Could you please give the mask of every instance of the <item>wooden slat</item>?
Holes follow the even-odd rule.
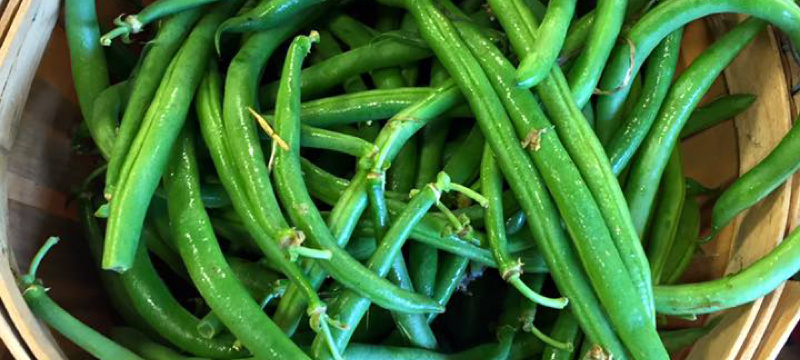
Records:
[[[782,295],[784,289],[784,285],[782,285],[771,293],[764,297],[758,313],[746,336],[746,339],[742,346],[741,350],[737,357],[738,360],[751,360],[761,343],[763,337],[767,330],[771,320],[774,315]]]
[[[9,216],[7,191],[8,187],[8,170],[7,165],[8,159],[6,155],[0,155],[0,229],[4,229],[0,234],[0,290],[0,298],[11,320],[22,338],[29,347],[35,358],[40,359],[65,359],[63,355],[57,347],[54,339],[45,326],[42,326],[29,309],[17,287],[16,275],[11,271],[17,267],[12,265],[13,257],[9,252],[8,241],[8,221]]]
[[[740,152],[740,174],[745,173],[757,164],[775,147],[789,130],[791,117],[787,86],[781,63],[779,48],[771,29],[759,35],[724,72],[730,93],[750,93],[759,95],[758,101],[735,121]],[[736,250],[726,268],[726,274],[735,273],[764,256],[782,240],[787,221],[790,197],[790,186],[782,186],[763,201],[739,217],[741,222],[733,245]],[[697,342],[688,359],[735,359],[746,343],[748,333],[756,321],[770,321],[756,317],[764,302],[760,300],[726,312],[722,327]],[[729,14],[712,22],[712,29],[719,33],[734,26],[743,17]],[[771,313],[767,307],[765,314]]]
[[[13,325],[4,312],[0,318],[0,339],[5,346],[5,350],[16,360],[27,360],[31,359],[28,351],[19,337]],[[2,349],[0,349],[0,355],[3,355]],[[1,359],[4,356],[0,356]]]
[[[3,100],[0,104],[0,147],[9,150],[15,137],[15,131],[27,98],[30,86],[58,15],[59,1],[55,0],[24,0],[21,4],[18,12],[11,23],[7,34],[0,48],[0,96]]]
[[[753,358],[755,360],[772,360],[776,359],[791,333],[800,320],[800,282],[794,281],[790,281],[785,285],[784,290],[776,309],[775,313],[768,326],[768,330],[764,335],[761,343]]]

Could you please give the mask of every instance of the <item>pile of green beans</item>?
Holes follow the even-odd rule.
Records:
[[[54,302],[35,273],[58,238],[48,240],[18,282],[33,313],[90,354],[101,359],[570,359],[583,358],[667,360],[670,352],[689,346],[717,325],[667,332],[658,330],[662,316],[690,317],[733,308],[763,296],[800,271],[800,230],[793,231],[774,251],[733,276],[699,283],[680,283],[695,252],[739,215],[769,195],[800,169],[800,127],[794,126],[764,160],[726,188],[710,190],[684,175],[680,142],[736,116],[758,101],[757,94],[732,94],[699,106],[710,86],[730,62],[770,23],[800,42],[800,7],[791,1],[703,0],[598,0],[595,5],[573,0],[226,0],[158,0],[135,14],[116,19],[111,31],[101,37],[94,0],[66,0],[65,23],[77,96],[84,121],[105,164],[78,186],[79,217],[103,285],[122,321],[107,335],[89,328]],[[677,66],[685,23],[724,11],[752,15],[718,39],[680,74]],[[128,78],[112,84],[102,45],[133,40],[147,42]]]

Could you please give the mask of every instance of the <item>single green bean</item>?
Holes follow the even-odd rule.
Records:
[[[103,157],[109,159],[115,141],[120,112],[126,102],[125,95],[128,89],[128,82],[124,81],[111,86],[97,95],[94,103],[92,116],[86,119],[87,126],[96,145]]]
[[[228,19],[220,25],[215,36],[215,42],[218,53],[221,35],[226,32],[233,32],[237,33],[264,30],[273,27],[284,25],[288,19],[304,16],[303,12],[312,7],[328,0],[261,0],[255,7],[244,13]]]
[[[22,297],[35,315],[77,345],[91,354],[101,359],[142,360],[138,356],[89,327],[71,315],[51,299],[47,294],[47,290],[36,278],[36,272],[45,255],[60,239],[51,236],[45,243],[32,260],[28,272],[21,277]]]
[[[91,119],[94,114],[93,110],[95,99],[109,86],[109,82],[106,59],[102,49],[99,44],[100,37],[95,2],[80,0],[65,1],[64,10],[65,27],[70,55],[70,60],[73,80],[78,98],[81,111],[84,119]]]
[[[516,76],[517,83],[527,88],[533,87],[550,74],[550,70],[556,63],[557,58],[562,49],[567,33],[568,28],[576,7],[576,0],[560,0],[549,2],[546,13],[538,30],[538,43],[533,53],[527,54],[520,64]]]
[[[683,30],[682,28],[668,35],[656,49],[646,71],[643,87],[643,93],[632,112],[606,145],[606,150],[614,173],[618,175],[626,168],[650,130],[666,97],[672,82],[679,59]]]
[[[699,328],[693,328],[667,331],[663,331],[659,333],[663,343],[670,353],[675,353],[688,347],[695,343],[698,340],[712,331],[722,321],[723,317],[715,317],[704,326]]]
[[[429,325],[425,314],[412,314],[397,312],[392,312],[392,316],[400,333],[407,339],[412,346],[419,348],[432,350],[438,348],[438,343],[435,334]],[[393,264],[387,275],[392,282],[407,290],[414,291],[414,287],[402,256],[402,255],[396,257]],[[429,296],[433,294],[423,294]]]
[[[675,240],[665,265],[661,283],[669,285],[676,283],[684,273],[690,262],[699,244],[700,219],[701,215],[699,206],[692,196],[687,193],[687,198],[684,203],[680,221]]]
[[[109,46],[114,39],[121,36],[124,40],[129,41],[130,34],[136,34],[142,32],[145,26],[162,18],[206,5],[219,0],[158,0],[140,11],[139,13],[125,16],[124,21],[121,16],[114,21],[117,27],[100,37],[99,43],[105,46]]]
[[[714,205],[712,212],[712,237],[720,231],[738,214],[756,203],[768,195],[800,169],[800,125],[795,124],[776,147],[756,166],[743,175],[724,191]]]
[[[248,293],[228,265],[213,233],[208,216],[200,201],[199,180],[191,128],[186,128],[176,145],[165,183],[168,193],[169,213],[176,244],[190,274],[202,297],[214,312],[245,347],[259,358],[274,359],[289,357],[295,359],[304,359],[308,358],[266,315]]]
[[[576,344],[580,336],[580,327],[572,312],[567,309],[560,311],[551,331],[550,337],[558,341],[572,344]],[[556,347],[547,345],[544,350],[542,360],[569,360],[574,358],[574,352],[567,349],[560,349]]]
[[[685,139],[714,126],[724,121],[732,118],[740,114],[749,108],[757,99],[756,95],[744,94],[735,94],[718,98],[706,105],[698,108],[693,112],[680,134],[681,139]]]
[[[572,91],[572,95],[578,108],[582,108],[595,92],[603,71],[603,65],[607,61],[621,32],[627,7],[628,0],[600,0],[595,11],[595,19],[591,30],[588,34],[583,50],[576,60],[569,73],[569,87]],[[598,121],[596,128],[602,129],[604,123]]]
[[[752,301],[769,293],[800,271],[800,228],[792,232],[781,244],[764,257],[736,274],[721,279],[692,284],[658,286],[654,289],[657,311],[662,314],[669,315],[685,315],[709,313],[741,305]]]
[[[676,148],[671,156],[660,185],[659,202],[656,209],[647,243],[648,247],[648,258],[650,262],[653,284],[658,284],[662,282],[665,266],[675,242],[683,208],[686,197],[686,189],[681,158],[680,149]]]

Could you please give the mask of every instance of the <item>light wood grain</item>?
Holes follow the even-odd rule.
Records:
[[[785,285],[784,290],[776,309],[775,313],[768,326],[769,331],[764,334],[761,344],[752,359],[759,360],[774,360],[788,339],[792,331],[800,320],[800,282],[794,281],[790,281]]]
[[[736,358],[739,360],[751,360],[761,343],[763,338],[774,315],[782,295],[784,289],[784,285],[782,285],[766,296],[765,296],[754,321],[747,332],[745,341],[743,344],[740,352]]]
[[[0,47],[0,96],[3,100],[0,104],[0,146],[8,150],[12,146],[16,128],[21,115],[30,86],[38,66],[31,66],[39,63],[54,25],[58,16],[58,0],[28,0],[22,2],[19,9],[10,26],[7,34]]]

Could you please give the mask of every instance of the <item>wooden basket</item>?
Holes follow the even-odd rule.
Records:
[[[5,308],[0,319],[0,337],[16,359],[79,359],[88,356],[38,322],[23,301],[15,279],[20,269],[27,269],[30,258],[48,236],[59,235],[63,241],[48,257],[40,272],[54,299],[74,315],[101,331],[111,325],[111,314],[79,230],[74,208],[67,205],[70,185],[78,183],[93,165],[70,150],[70,134],[80,119],[69,71],[68,54],[63,26],[57,25],[58,0],[8,0],[6,6],[15,8],[14,17],[0,16],[0,36],[4,36],[0,52],[0,77],[4,84],[0,101],[0,241],[0,298]],[[729,92],[758,94],[758,100],[749,111],[736,119],[686,141],[683,146],[687,175],[709,186],[725,185],[753,166],[771,150],[788,130],[796,111],[789,89],[800,72],[782,53],[778,36],[772,30],[762,33],[725,73],[711,92],[710,99]],[[790,282],[763,299],[715,316],[724,316],[722,324],[683,355],[689,359],[774,359],[800,316],[800,285]],[[800,178],[796,178],[735,221],[718,239],[703,248],[703,255],[696,258],[688,276],[689,280],[706,280],[736,271],[758,259],[779,243],[790,227],[797,226],[800,191]],[[734,15],[689,24],[684,37],[683,64],[687,64],[705,48],[719,32],[738,20]],[[106,9],[109,18],[119,12]]]

